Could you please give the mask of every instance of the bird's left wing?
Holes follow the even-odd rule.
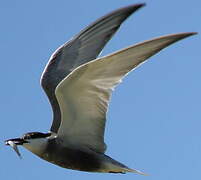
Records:
[[[58,103],[55,96],[55,90],[57,85],[71,72],[76,68],[85,63],[95,59],[99,54],[108,41],[109,41],[122,24],[129,16],[140,8],[144,6],[144,4],[136,4],[132,5],[118,9],[100,18],[80,32],[80,33],[71,40],[56,50],[51,57],[41,77],[41,84],[48,97],[52,107],[53,111],[53,122],[51,127],[51,131],[57,133],[58,129],[60,125],[61,118],[60,117],[60,111]]]
[[[109,101],[112,91],[116,85],[120,83],[122,78],[129,72],[142,63],[148,58],[160,51],[160,50],[177,41],[196,33],[181,33],[161,37],[138,44],[119,51],[113,54],[98,59],[85,64],[77,68],[63,80],[59,84],[56,89],[56,95],[61,111],[61,124],[58,131],[58,135],[64,142],[79,144],[90,148],[98,152],[104,152],[106,148],[104,141],[104,134],[106,115]]]

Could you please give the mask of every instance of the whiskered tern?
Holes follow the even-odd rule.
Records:
[[[136,44],[106,56],[97,58],[103,48],[119,28],[122,23],[133,13],[145,4],[135,4],[114,11],[104,16],[93,23],[83,30],[71,40],[60,47],[54,52],[44,70],[41,77],[41,84],[48,97],[52,107],[53,113],[53,122],[49,133],[34,132],[26,133],[20,138],[10,139],[5,141],[5,145],[10,145],[16,152],[20,156],[18,145],[22,146],[46,161],[53,163],[64,168],[89,172],[118,173],[135,172],[133,173],[145,174],[140,171],[132,169],[104,154],[106,150],[106,145],[104,142],[104,134],[107,110],[110,98],[113,90],[128,73],[143,63],[147,59],[166,47],[175,42],[195,34],[194,32],[173,34],[164,36]]]

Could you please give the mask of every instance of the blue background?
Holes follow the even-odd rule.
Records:
[[[0,5],[0,69],[0,101],[1,124],[0,129],[0,179],[17,180],[42,180],[46,179],[97,180],[107,179],[114,180],[122,179],[127,180],[135,179],[142,180],[185,180],[201,178],[201,86],[201,62],[200,55],[201,47],[200,34],[186,39],[175,44],[159,53],[129,75],[113,94],[112,100],[109,109],[105,138],[108,147],[107,154],[132,168],[136,168],[151,175],[147,177],[130,173],[125,175],[117,174],[109,174],[87,173],[63,169],[40,159],[23,148],[19,148],[24,159],[20,160],[12,149],[4,145],[4,139],[18,137],[27,132],[32,131],[47,132],[51,124],[52,114],[51,109],[46,97],[39,84],[40,76],[50,56],[55,49],[96,19],[117,8],[136,3],[136,1],[126,0],[111,0],[107,1],[89,0],[59,0],[55,1],[47,0],[36,0],[32,1],[22,0],[2,1]],[[185,1],[181,0],[157,1],[147,1],[147,6],[141,9],[126,21],[118,32],[105,48],[102,56],[138,42],[159,36],[172,33],[196,31],[200,33],[201,27],[201,0]]]

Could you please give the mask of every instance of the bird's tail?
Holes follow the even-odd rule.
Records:
[[[121,169],[125,172],[121,172],[124,173],[129,172],[136,173],[142,175],[148,176],[149,175],[145,173],[135,169],[127,168],[123,168]]]
[[[138,170],[129,168],[125,165],[115,160],[110,157],[105,155],[105,159],[106,157],[104,164],[103,172],[114,173],[125,173],[129,172],[136,173],[142,175],[149,175]]]

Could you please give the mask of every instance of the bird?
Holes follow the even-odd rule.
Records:
[[[106,122],[106,116],[111,96],[114,89],[128,73],[135,69],[149,58],[168,46],[176,42],[185,38],[196,34],[196,32],[186,32],[166,35],[139,43],[102,57],[98,57],[104,47],[117,31],[125,20],[135,12],[144,6],[144,3],[139,3],[126,6],[113,11],[100,18],[88,26],[70,40],[58,48],[51,56],[41,76],[40,83],[47,96],[52,107],[53,115],[53,119],[50,131],[45,133],[39,132],[33,132],[25,133],[22,137],[5,140],[5,145],[11,146],[20,158],[21,156],[17,146],[22,146],[42,159],[59,166],[63,168],[88,172],[111,173],[124,173],[131,172],[144,175],[146,174],[136,169],[130,168],[105,154],[106,149],[106,145],[104,141],[104,134]]]

